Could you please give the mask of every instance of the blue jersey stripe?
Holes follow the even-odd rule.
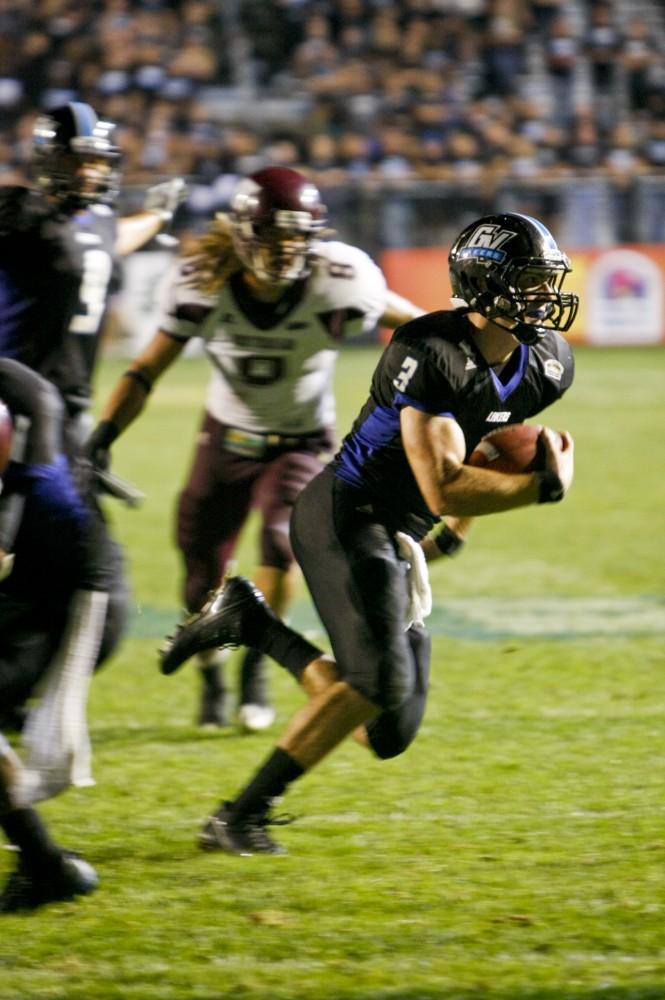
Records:
[[[520,353],[518,366],[515,372],[506,384],[504,385],[491,367],[489,370],[493,384],[497,394],[501,401],[505,401],[515,390],[522,380],[527,366],[529,354],[528,347],[524,344],[520,344],[518,349]]]
[[[375,453],[392,442],[400,433],[400,415],[397,406],[391,407],[377,407],[363,423],[344,440],[336,465],[336,475],[347,483],[357,486],[364,486],[363,470]],[[411,406],[423,412],[429,412],[422,403],[403,394],[397,394],[394,401],[402,406]],[[448,411],[443,411],[436,415],[455,419],[454,414]]]
[[[16,288],[0,272],[0,357],[20,358],[21,340],[21,324],[30,304],[28,300],[20,294]]]
[[[432,409],[430,405],[426,404],[420,400],[414,398],[402,393],[397,393],[394,400],[396,405],[401,408],[407,406],[414,408],[422,412],[432,413]],[[437,416],[453,416],[453,414],[448,411],[440,411],[435,414]]]
[[[345,439],[338,459],[337,475],[346,482],[359,486],[363,484],[363,468],[376,451],[390,443],[400,431],[399,413],[395,408],[379,407],[373,411],[363,424]]]

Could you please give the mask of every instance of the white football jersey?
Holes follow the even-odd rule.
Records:
[[[206,352],[215,369],[207,393],[206,408],[221,423],[258,433],[305,434],[334,425],[335,411],[333,380],[338,347],[344,338],[373,329],[386,307],[387,284],[381,271],[364,251],[338,241],[316,243],[316,256],[308,279],[293,284],[279,303],[263,304],[251,298],[238,274],[225,284],[215,297],[192,288],[192,266],[186,259],[178,261],[161,286],[158,327],[177,339],[204,338]]]

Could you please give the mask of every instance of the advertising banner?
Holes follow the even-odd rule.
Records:
[[[580,310],[573,326],[566,336],[573,342],[603,346],[620,346],[665,344],[665,245],[626,245],[605,249],[587,249],[567,250],[574,271],[566,280],[566,289],[577,293],[580,297]],[[450,288],[447,263],[447,248],[434,247],[414,249],[390,249],[381,254],[380,263],[390,287],[429,311],[450,308]]]

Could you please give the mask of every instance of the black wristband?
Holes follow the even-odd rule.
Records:
[[[150,393],[153,387],[153,384],[151,380],[144,370],[140,368],[130,368],[123,373],[123,377],[131,378],[140,384],[146,394]]]
[[[113,443],[119,435],[120,431],[116,424],[112,421],[108,420],[102,420],[97,424],[92,433],[89,440],[89,447],[92,449],[98,449],[107,450]]]
[[[450,557],[456,555],[464,544],[464,539],[459,536],[446,525],[443,528],[434,538],[434,543],[441,553]]]
[[[557,502],[563,499],[564,491],[563,485],[558,475],[553,470],[545,470],[537,473],[539,484],[538,504],[546,503]]]

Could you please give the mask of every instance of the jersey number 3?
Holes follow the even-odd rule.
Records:
[[[402,393],[407,387],[418,367],[418,361],[410,356],[407,356],[403,362],[399,373],[393,380],[393,385]]]

